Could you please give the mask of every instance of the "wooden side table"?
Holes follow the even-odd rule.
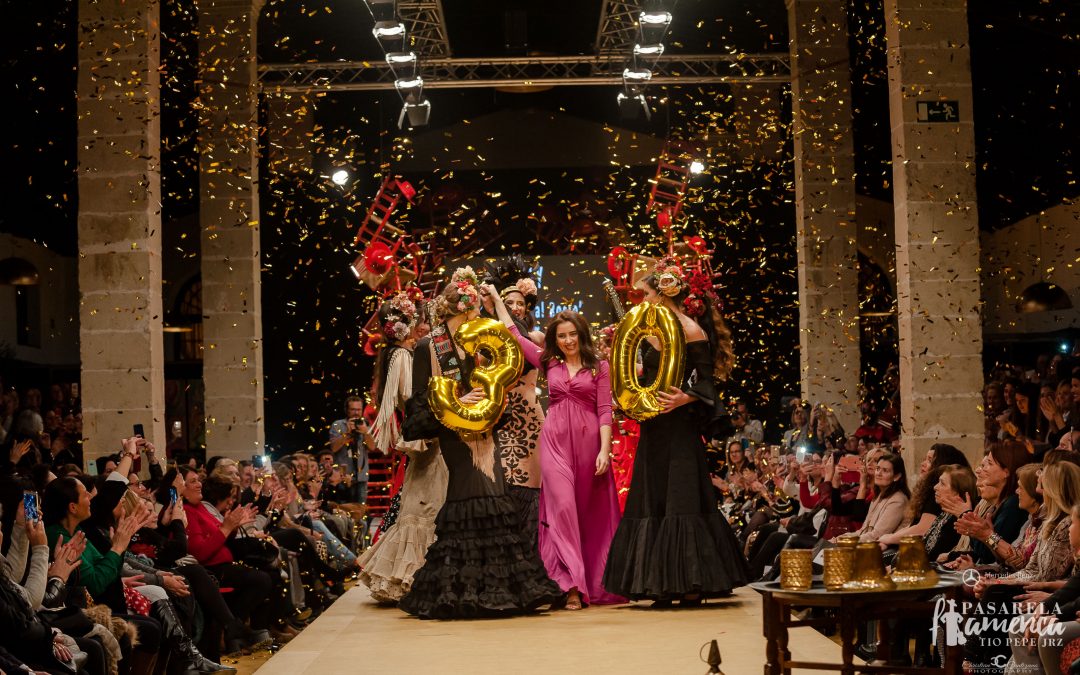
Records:
[[[924,589],[869,592],[827,591],[818,579],[809,591],[792,591],[781,589],[778,582],[751,583],[750,587],[762,594],[763,603],[763,625],[766,647],[765,675],[790,675],[793,668],[839,671],[845,675],[859,673],[941,673],[947,675],[960,674],[963,655],[961,647],[946,647],[944,667],[890,666],[879,664],[854,664],[858,622],[904,618],[925,618],[927,631],[933,618],[933,606],[938,595],[959,602],[961,585],[959,577],[942,577],[936,586]],[[841,635],[842,663],[824,663],[793,660],[788,645],[788,628],[830,626],[837,624]],[[791,616],[791,607],[819,607],[837,609],[837,618],[794,620]],[[881,639],[878,650],[878,658],[886,658],[888,650],[887,643]]]

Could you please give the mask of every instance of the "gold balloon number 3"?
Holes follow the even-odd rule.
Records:
[[[490,430],[500,418],[506,406],[506,392],[516,384],[524,369],[524,355],[515,338],[501,322],[488,318],[477,318],[461,324],[454,336],[455,342],[471,357],[480,353],[487,357],[487,364],[474,367],[468,387],[482,387],[486,397],[480,402],[466,406],[459,401],[456,380],[436,375],[429,380],[429,404],[438,420],[446,427],[462,433],[480,433]]]
[[[658,392],[667,390],[672,387],[681,387],[684,373],[685,337],[678,319],[670,309],[658,304],[642,302],[628,312],[620,322],[615,333],[611,355],[611,380],[613,396],[619,408],[632,418],[643,421],[659,415],[662,407],[656,396]],[[638,380],[636,369],[636,355],[641,342],[649,337],[655,337],[660,342],[660,362],[657,378],[650,384],[644,387]]]

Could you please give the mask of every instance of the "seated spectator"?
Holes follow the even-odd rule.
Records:
[[[960,450],[949,444],[939,443],[933,445],[920,465],[918,482],[913,491],[913,496],[909,504],[908,517],[912,524],[893,533],[880,537],[879,542],[884,546],[897,546],[902,537],[915,535],[924,536],[942,513],[936,496],[940,474],[938,469],[944,466],[957,465],[971,469],[967,459]],[[953,542],[949,549],[958,542]]]
[[[863,526],[852,533],[862,542],[876,542],[881,536],[892,533],[901,528],[906,520],[906,513],[910,495],[903,458],[885,452],[879,456],[875,454],[868,455],[868,461],[860,465],[863,470],[863,475],[858,493],[853,501],[843,507],[848,510],[856,513],[857,517],[865,514]],[[835,512],[842,499],[838,484],[838,477],[834,474],[832,503]],[[871,499],[869,495],[871,491],[875,494]]]
[[[976,471],[980,501],[974,508],[970,503],[948,500],[943,509],[959,518],[956,527],[963,537],[951,553],[938,559],[944,562],[952,557],[958,559],[951,567],[961,569],[976,565],[991,564],[998,559],[983,540],[973,535],[985,533],[985,523],[989,521],[993,535],[1007,541],[1015,541],[1029,515],[1020,507],[1016,492],[1019,468],[1030,462],[1031,457],[1025,446],[1015,441],[993,442]]]
[[[1023,628],[1011,633],[1009,643],[1012,647],[1012,655],[1007,672],[1041,672],[1053,674],[1063,672],[1060,661],[1061,654],[1066,645],[1080,637],[1080,566],[1074,566],[1072,574],[1061,588],[1051,594],[1040,597],[1024,598],[1038,603],[1034,612],[1024,618],[1030,620],[1022,624]],[[1072,508],[1069,520],[1069,558],[1080,558],[1080,503]],[[1063,624],[1054,631],[1048,630],[1053,623]],[[1073,667],[1067,672],[1072,672],[1077,668],[1074,662]]]

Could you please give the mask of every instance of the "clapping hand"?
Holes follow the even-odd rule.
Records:
[[[9,454],[9,458],[12,464],[17,464],[30,450],[33,446],[31,439],[27,439],[18,443],[14,444]]]
[[[86,547],[85,533],[80,530],[66,543],[59,539],[54,550],[54,560],[48,569],[47,574],[49,578],[55,577],[66,583],[71,573],[82,564],[81,556]]]
[[[972,504],[970,495],[965,494],[963,501],[954,495],[943,495],[940,501],[943,511],[952,515],[959,517],[968,511],[972,511]]]

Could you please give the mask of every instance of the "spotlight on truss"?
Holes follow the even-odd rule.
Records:
[[[333,183],[339,186],[344,186],[349,181],[350,175],[348,171],[342,167],[332,172],[330,179]]]
[[[398,125],[399,129],[403,128],[405,120],[408,119],[409,127],[415,127],[426,126],[429,122],[431,107],[430,101],[418,94],[410,94],[405,100],[403,107],[399,116]]]
[[[617,93],[617,102],[620,112],[620,116],[625,119],[636,119],[643,113],[646,120],[651,120],[651,111],[645,98],[644,94],[639,91],[625,91]]]
[[[664,45],[660,43],[648,45],[635,44],[633,51],[634,57],[641,56],[660,57],[664,52]]]
[[[656,10],[652,11],[646,10],[639,13],[639,27],[642,45],[653,45],[662,43],[670,27],[672,16],[670,12],[661,10]]]
[[[385,52],[393,52],[405,42],[405,25],[396,19],[394,20],[376,22],[372,32],[373,34],[383,47]]]
[[[703,173],[707,167],[701,160],[695,159],[691,161],[689,168],[690,173],[696,175]]]
[[[386,62],[393,72],[397,80],[410,80],[417,77],[417,68],[418,60],[416,54],[411,52],[391,52],[386,54]]]
[[[623,78],[624,84],[629,83],[637,83],[642,84],[648,82],[651,78],[652,74],[651,70],[643,68],[626,68],[623,72]]]

